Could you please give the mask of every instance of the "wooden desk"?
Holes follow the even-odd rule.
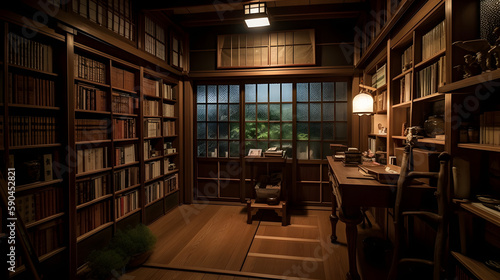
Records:
[[[358,167],[346,167],[339,161],[334,161],[332,157],[328,155],[327,159],[329,164],[329,176],[332,187],[332,214],[330,217],[332,228],[332,233],[331,240],[333,244],[337,240],[336,231],[336,225],[339,219],[346,224],[346,234],[348,251],[349,267],[349,271],[347,274],[347,279],[358,280],[360,276],[357,269],[356,256],[357,232],[357,225],[362,222],[362,217],[361,207],[379,207],[388,208],[394,206],[396,194],[396,185],[382,184],[375,180],[367,179],[352,179],[352,177],[357,178],[361,178],[364,176],[358,171]],[[417,207],[424,191],[432,191],[435,189],[423,184],[410,188],[407,193],[412,199],[413,205],[407,205],[410,207]],[[339,218],[336,213],[337,205],[339,208]]]

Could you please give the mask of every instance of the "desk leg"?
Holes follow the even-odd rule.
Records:
[[[337,239],[336,231],[337,223],[339,219],[336,213],[337,207],[337,202],[336,197],[334,192],[332,190],[332,212],[330,216],[330,220],[332,229],[331,241],[332,243],[336,243]]]
[[[340,213],[340,217],[342,221],[346,224],[346,235],[348,251],[349,271],[346,276],[346,279],[351,280],[360,280],[360,276],[357,269],[357,256],[356,252],[357,248],[357,236],[358,232],[357,229],[357,225],[360,224],[363,218],[360,208],[352,207],[354,208],[341,209]]]

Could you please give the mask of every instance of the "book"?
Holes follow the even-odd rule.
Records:
[[[44,176],[44,180],[46,181],[50,181],[53,180],[53,176],[52,159],[52,154],[47,154],[43,155]]]

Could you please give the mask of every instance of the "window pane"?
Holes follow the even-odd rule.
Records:
[[[230,139],[238,139],[240,138],[240,134],[239,123],[230,123]]]
[[[279,121],[281,116],[280,113],[280,104],[270,104],[270,120],[275,121]]]
[[[334,121],[334,103],[323,103],[323,121]]]
[[[258,84],[257,91],[257,102],[268,102],[268,84]]]
[[[228,142],[226,141],[219,141],[219,157],[227,157],[229,156],[228,149]]]
[[[307,102],[308,100],[308,83],[297,83],[297,102]]]
[[[219,138],[222,139],[227,139],[228,137],[228,123],[219,123]]]
[[[281,125],[278,123],[270,123],[269,138],[272,139],[280,139],[280,135]]]
[[[256,123],[246,123],[245,126],[245,139],[256,139]]]
[[[245,105],[245,120],[255,121],[256,119],[256,106],[252,104],[253,105]]]
[[[336,85],[336,101],[347,101],[347,83],[345,82],[337,82]]]
[[[321,83],[310,83],[310,90],[309,97],[310,101],[321,101]]]
[[[197,139],[206,139],[206,123],[199,122],[198,124],[197,122]]]
[[[219,121],[227,121],[228,119],[228,105],[226,104],[222,104],[224,105],[219,105],[219,111],[218,113],[219,117]]]
[[[239,105],[229,105],[229,111],[230,121],[238,121],[239,119]]]
[[[309,138],[309,130],[308,132],[309,127],[309,123],[297,123],[297,139],[300,140],[308,140]]]
[[[197,120],[200,121],[205,121],[206,119],[206,109],[205,105],[197,105]]]
[[[268,124],[266,123],[257,123],[257,139],[260,140],[264,140],[268,139]]]
[[[334,101],[334,83],[332,82],[324,82],[323,85],[323,101]]]
[[[262,153],[263,152],[268,149],[269,145],[268,147],[268,142],[266,141],[261,141],[257,142],[257,147],[258,149],[262,149]]]
[[[229,88],[229,94],[230,92],[229,98],[229,102],[232,103],[239,103],[239,98],[240,94],[239,85],[230,85]]]
[[[208,87],[207,85],[207,103],[217,103],[217,86],[213,85],[209,85]]]
[[[258,112],[258,120],[261,121],[267,121],[268,119],[268,105],[266,104],[259,104],[257,108]]]
[[[231,141],[230,144],[230,157],[239,157],[239,142],[237,141]]]
[[[292,108],[292,104],[282,104],[282,121],[292,121],[293,113]]]
[[[304,104],[297,104],[297,121],[308,121],[308,104],[306,103]]]
[[[255,141],[246,141],[245,144],[245,155],[248,155],[249,150],[252,149],[258,148],[257,147],[257,142]]]
[[[336,103],[336,121],[347,121],[347,103]]]
[[[292,138],[293,131],[291,123],[283,123],[282,126],[282,139],[291,140]]]
[[[219,92],[218,93],[219,100],[218,98],[218,103],[227,103],[228,101],[228,96],[229,94],[228,89],[228,85],[219,85],[218,88]]]
[[[282,102],[292,102],[293,100],[293,87],[292,83],[283,83],[282,86],[282,93],[281,91],[282,97]]]
[[[245,101],[248,102],[256,102],[256,85],[254,84],[246,84],[245,87]]]
[[[336,123],[335,132],[335,136],[336,140],[347,140],[347,123]]]
[[[216,157],[218,156],[217,149],[217,141],[207,141],[207,149],[208,153],[207,156],[210,157]]]
[[[309,159],[321,159],[321,142],[310,142],[309,153]]]
[[[323,123],[323,131],[322,129],[323,135],[323,140],[334,140],[334,124],[332,123]]]
[[[206,157],[206,142],[204,141],[198,141],[197,146],[198,146],[197,149],[197,153],[198,157]]]
[[[297,158],[300,159],[308,159],[308,142],[298,142],[297,147]]]
[[[270,102],[280,102],[280,84],[270,84]]]
[[[325,159],[326,159],[327,156],[332,156],[333,154],[333,152],[330,147],[330,143],[328,142],[323,142],[323,149],[322,154],[323,154],[322,158]]]
[[[290,142],[282,142],[282,144],[281,149],[285,151],[286,156],[291,158],[292,156],[292,143]]]
[[[313,140],[320,140],[321,138],[321,124],[319,123],[310,123],[310,139]]]
[[[319,103],[310,103],[310,121],[321,121],[321,104]]]
[[[207,125],[208,139],[216,139],[217,137],[217,123],[208,123]]]
[[[197,102],[200,103],[206,103],[206,87],[204,86],[198,86],[197,89]]]
[[[207,116],[207,120],[210,121],[216,121],[217,119],[217,105],[207,105],[208,114]]]

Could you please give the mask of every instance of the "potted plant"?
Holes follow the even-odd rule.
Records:
[[[89,255],[88,260],[89,273],[87,276],[91,279],[110,279],[118,274],[121,275],[124,270],[126,264],[128,263],[129,259],[115,250],[114,250],[107,247],[100,250],[94,251]]]
[[[129,257],[128,267],[136,267],[141,265],[148,259],[151,254],[157,239],[146,225],[142,224],[138,224],[136,227],[128,229],[124,231],[119,230],[115,235],[111,241],[110,246],[112,248],[124,256]]]

